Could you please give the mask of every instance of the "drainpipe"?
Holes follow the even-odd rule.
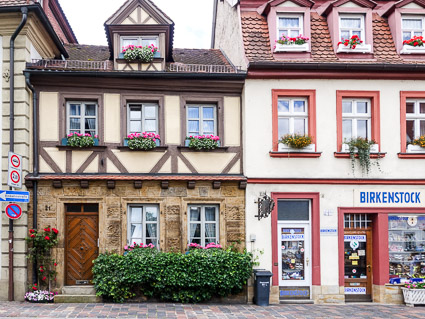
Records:
[[[35,90],[33,86],[30,81],[30,74],[25,72],[25,78],[27,86],[31,90],[33,99],[32,98],[33,110],[33,176],[37,177],[39,173],[38,170],[38,157],[39,159],[38,150],[38,118],[37,99],[37,95]],[[33,224],[32,228],[37,230],[37,204],[38,198],[37,194],[38,190],[38,184],[37,180],[33,180]],[[34,260],[33,265],[33,274],[32,278],[34,283],[38,283],[37,260]]]
[[[16,38],[26,23],[28,15],[28,10],[25,6],[21,8],[22,15],[22,19],[19,25],[13,34],[10,40],[10,128],[9,132],[10,138],[9,145],[10,143],[10,152],[14,152],[14,43]],[[9,283],[8,300],[13,302],[14,298],[14,292],[13,269],[13,221],[11,218],[9,221]]]

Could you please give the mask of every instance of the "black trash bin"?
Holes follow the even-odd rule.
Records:
[[[259,306],[269,306],[270,284],[270,278],[271,278],[273,274],[269,271],[262,269],[254,269],[254,303]]]

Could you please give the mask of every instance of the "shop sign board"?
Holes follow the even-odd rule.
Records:
[[[375,189],[371,190],[365,189],[367,190],[354,190],[354,206],[359,207],[425,207],[425,190],[417,189]]]
[[[11,187],[18,188],[22,188],[22,156],[12,152],[9,152],[8,161],[8,178],[7,185]]]
[[[323,228],[321,229],[320,230],[320,234],[324,236],[336,236],[338,233],[337,228]]]
[[[280,299],[310,299],[310,287],[279,287],[280,292],[279,293]]]
[[[366,287],[345,287],[345,294],[366,294]]]
[[[282,234],[281,236],[282,236],[281,240],[304,240],[304,234]]]
[[[347,242],[355,241],[362,242],[366,242],[366,235],[344,235],[344,241]]]

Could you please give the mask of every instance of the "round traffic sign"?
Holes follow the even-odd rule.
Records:
[[[11,165],[16,168],[18,168],[20,165],[20,160],[18,156],[17,155],[13,155],[12,157],[11,155]]]
[[[11,219],[17,219],[21,217],[22,213],[21,207],[19,205],[15,204],[8,204],[5,210],[6,215]]]
[[[15,170],[14,170],[10,173],[10,177],[13,183],[19,183],[20,179],[20,174]]]

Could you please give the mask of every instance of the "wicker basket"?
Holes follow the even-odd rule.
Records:
[[[406,305],[411,306],[417,305],[421,305],[425,304],[425,289],[411,289],[402,287],[403,294]]]

